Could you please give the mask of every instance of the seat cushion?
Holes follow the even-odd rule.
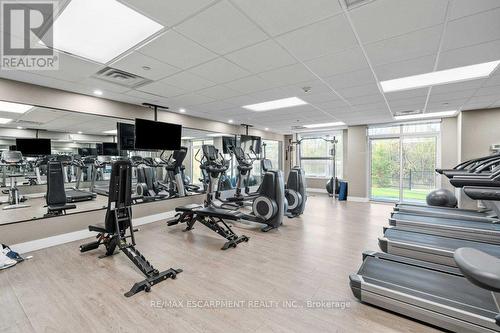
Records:
[[[203,208],[196,209],[192,210],[198,215],[201,216],[207,216],[219,218],[226,220],[237,220],[241,219],[242,213],[238,211],[211,207],[205,207]]]
[[[188,204],[190,205],[180,206],[175,208],[175,211],[178,212],[189,212],[193,210],[194,209],[198,209],[203,208],[203,206],[199,204]]]
[[[65,210],[74,209],[76,208],[76,205],[72,204],[66,204],[62,205],[49,205],[48,208],[49,211],[61,211]]]

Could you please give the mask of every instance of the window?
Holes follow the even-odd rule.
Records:
[[[342,163],[343,159],[343,153],[342,132],[331,132],[327,133],[305,133],[300,135],[297,139],[301,142],[297,149],[299,158],[300,165],[305,171],[306,177],[327,178],[333,177],[334,171],[337,178],[341,178],[343,169]],[[335,154],[335,171],[333,164],[334,157],[333,154]],[[335,145],[333,141],[334,137],[336,141]]]
[[[438,177],[434,171],[438,163],[438,156],[440,122],[431,122],[423,123],[416,123],[402,124],[383,127],[368,128],[370,151],[370,196],[372,200],[389,201],[408,201],[423,202],[429,192],[436,188]]]

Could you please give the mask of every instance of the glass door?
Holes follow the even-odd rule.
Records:
[[[436,165],[436,158],[437,136],[402,137],[402,144],[402,201],[414,201],[421,202],[425,201],[427,194],[438,186],[436,186],[437,177],[435,171]]]
[[[400,159],[400,138],[378,138],[376,139],[370,139],[370,163],[371,173],[370,182],[371,186],[370,191],[371,200],[386,201],[400,201],[400,195],[401,184],[400,179],[400,170],[401,166]]]

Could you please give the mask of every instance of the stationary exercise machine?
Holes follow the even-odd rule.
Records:
[[[79,188],[80,186],[83,169],[87,167],[82,160],[69,155],[57,155],[52,158],[56,161],[61,162],[63,169],[63,181],[68,182],[69,184],[68,173],[68,168],[72,167],[76,169],[76,183],[74,187],[68,188],[65,189],[66,194],[65,194],[68,202],[75,202],[90,201],[96,198],[96,193],[89,191],[84,190]]]
[[[13,172],[5,176],[10,179],[10,188],[7,190],[2,190],[3,194],[8,194],[8,201],[3,203],[9,204],[2,209],[4,210],[17,209],[30,207],[29,205],[21,203],[27,200],[25,197],[19,194],[19,190],[17,186],[17,178],[24,177],[24,174],[20,173]],[[1,160],[0,165],[2,166],[4,174],[6,174],[5,170],[10,167],[11,168],[16,169],[20,168],[23,164],[23,157],[21,151],[3,151],[1,155]]]
[[[75,209],[76,205],[72,204],[68,204],[67,196],[65,191],[64,184],[65,184],[63,175],[64,169],[62,162],[58,161],[49,161],[47,164],[47,188],[46,195],[47,213],[43,216],[46,217],[57,216],[66,214],[66,210]]]
[[[130,297],[141,291],[149,292],[152,286],[169,278],[175,279],[177,275],[182,272],[182,269],[175,269],[171,268],[161,272],[152,265],[135,247],[136,244],[134,234],[135,230],[132,223],[132,200],[131,196],[132,180],[132,167],[129,161],[120,160],[112,163],[112,168],[109,187],[108,205],[104,224],[94,225],[89,225],[89,231],[98,232],[96,241],[80,246],[80,251],[85,252],[96,249],[101,245],[104,245],[106,249],[105,256],[112,256],[117,248],[125,254],[144,275],[146,279],[140,282],[135,283],[129,292],[125,293],[125,297]],[[127,238],[130,238],[131,242],[127,243]],[[127,228],[130,234],[127,237]]]

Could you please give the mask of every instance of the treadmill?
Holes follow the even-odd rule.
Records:
[[[500,321],[497,317],[499,311],[495,294],[491,290],[498,291],[500,284],[500,270],[492,268],[484,258],[491,258],[474,249],[466,249],[466,256],[459,256],[465,249],[461,248],[455,254],[456,260],[459,264],[461,269],[388,254],[375,252],[363,252],[363,262],[357,273],[350,275],[350,286],[353,293],[360,301],[380,307],[455,332],[500,332]],[[494,261],[499,267],[500,261]],[[478,256],[482,260],[475,260]],[[472,255],[467,255],[472,251]],[[477,256],[477,252],[482,254]]]
[[[90,201],[96,198],[96,194],[90,191],[79,189],[82,172],[82,170],[85,165],[82,165],[82,161],[74,159],[74,158],[68,155],[57,155],[54,160],[61,162],[63,166],[64,170],[63,171],[67,182],[67,174],[66,170],[68,166],[75,166],[77,169],[76,180],[77,178],[76,186],[71,188],[65,188],[66,200],[71,203],[77,202]]]

